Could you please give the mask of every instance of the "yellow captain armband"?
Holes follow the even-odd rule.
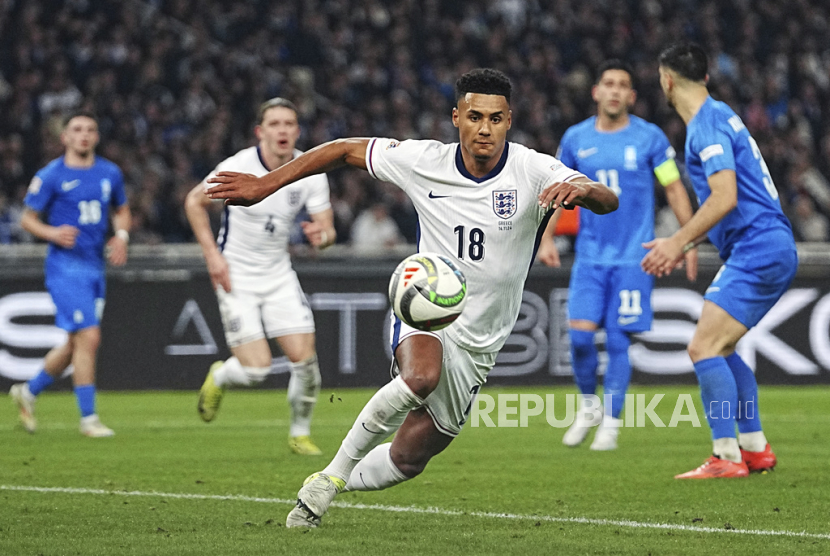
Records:
[[[654,171],[655,175],[662,186],[666,187],[673,182],[680,179],[680,173],[678,168],[674,159],[670,158],[658,166]]]

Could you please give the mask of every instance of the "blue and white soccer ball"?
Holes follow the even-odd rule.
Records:
[[[467,290],[464,274],[447,257],[434,253],[416,253],[403,260],[394,271],[389,284],[389,297],[394,313],[406,324],[420,330],[431,331],[439,330],[448,326],[460,316],[466,302]]]

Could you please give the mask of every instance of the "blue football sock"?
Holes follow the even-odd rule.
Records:
[[[744,433],[758,432],[762,430],[760,419],[758,403],[758,390],[756,378],[752,370],[737,353],[735,351],[725,359],[734,377],[737,388],[739,406],[737,413],[737,421],[739,432]]]
[[[723,357],[714,357],[696,362],[694,366],[700,387],[701,395],[705,413],[712,432],[712,439],[725,438],[736,438],[735,425],[737,409],[738,395],[735,379],[729,366]]]
[[[607,331],[606,347],[609,358],[608,365],[604,379],[604,403],[606,404],[605,413],[611,415],[611,417],[618,418],[622,411],[625,400],[625,396],[630,380],[632,371],[628,354],[628,349],[630,345],[630,339],[627,333],[617,330]]]
[[[86,417],[95,413],[95,394],[96,390],[94,385],[75,386],[74,391],[76,396],[79,409],[82,417]]]
[[[571,345],[572,365],[576,384],[583,395],[591,395],[595,393],[597,383],[596,372],[598,364],[598,351],[594,343],[595,332],[582,330],[570,329],[569,332]]]
[[[54,382],[54,378],[44,370],[41,370],[38,374],[28,382],[28,388],[32,395],[36,396],[49,387]]]

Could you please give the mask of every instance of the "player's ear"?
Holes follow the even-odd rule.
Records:
[[[660,72],[660,81],[661,85],[666,91],[671,90],[673,83],[672,75],[661,67]]]
[[[629,107],[633,106],[636,102],[637,98],[637,94],[636,90],[632,88],[630,93],[629,106]]]
[[[256,125],[254,130],[257,140],[261,140],[262,138],[262,128],[260,125]]]
[[[512,125],[512,110],[508,110],[507,121],[507,127],[508,131],[511,127]]]
[[[452,120],[454,127],[458,128],[459,126],[459,117],[458,108],[454,107],[452,111]]]
[[[709,79],[709,75],[708,72],[705,76],[704,80],[704,84],[708,85]]]
[[[597,86],[596,84],[592,86],[591,93],[592,98],[595,103],[598,102],[597,93]]]

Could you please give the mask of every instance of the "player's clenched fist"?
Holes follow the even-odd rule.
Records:
[[[79,233],[79,229],[73,226],[64,224],[56,227],[50,241],[64,248],[70,249],[74,247],[76,239]]]

